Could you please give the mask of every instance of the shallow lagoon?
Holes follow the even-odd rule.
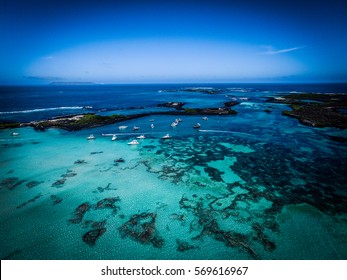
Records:
[[[347,227],[346,144],[331,141],[327,135],[346,133],[335,129],[317,129],[300,125],[297,121],[281,116],[282,105],[275,105],[270,114],[263,111],[267,105],[258,100],[256,106],[236,105],[239,115],[226,117],[212,116],[205,122],[199,116],[181,117],[184,121],[174,129],[169,126],[175,117],[154,116],[155,129],[150,128],[150,117],[124,122],[128,129],[121,132],[117,129],[120,124],[70,133],[52,128],[44,132],[36,132],[30,128],[16,129],[21,135],[13,137],[10,130],[0,131],[0,172],[1,230],[0,237],[1,259],[347,259]],[[147,137],[134,147],[126,144],[140,133]],[[117,133],[118,139],[112,142],[110,137],[102,137],[101,133]],[[191,127],[197,122],[201,122],[203,131],[199,132]],[[169,132],[173,137],[170,141],[159,138]],[[141,127],[137,134],[130,130],[134,124]],[[92,132],[97,138],[91,141],[85,139]]]

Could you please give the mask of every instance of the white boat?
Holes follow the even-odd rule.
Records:
[[[154,122],[154,119],[151,119],[148,121],[153,122]]]
[[[154,128],[154,124],[152,124],[149,126],[153,129]]]
[[[140,143],[135,139],[133,140],[132,141],[127,143],[129,145],[137,145]]]
[[[179,124],[177,122],[172,122],[171,127],[175,127]]]
[[[13,132],[9,135],[14,136],[18,136],[20,134],[16,132]]]
[[[133,129],[133,131],[138,130],[139,130],[140,127],[134,126]]]
[[[166,135],[161,138],[163,139],[170,139],[172,137],[168,134],[166,134]]]
[[[118,128],[119,130],[123,130],[127,128],[129,126],[119,126]]]
[[[87,139],[88,140],[92,140],[96,139],[94,135],[92,134],[88,136]]]
[[[208,117],[202,117],[202,120],[207,121],[208,119]]]
[[[147,138],[143,135],[141,135],[135,138],[139,139],[143,139]]]
[[[117,139],[116,135],[113,135],[111,140],[114,141]]]
[[[182,119],[179,118],[174,121],[177,123],[182,122]]]
[[[193,127],[193,128],[197,128],[196,129],[201,127],[200,123],[196,123]]]

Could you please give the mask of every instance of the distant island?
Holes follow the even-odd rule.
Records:
[[[91,82],[52,82],[48,85],[95,85],[95,83]]]

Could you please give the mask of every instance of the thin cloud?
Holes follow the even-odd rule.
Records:
[[[291,52],[304,48],[304,46],[301,46],[289,48],[277,50],[275,49],[271,46],[263,46],[268,50],[259,54],[268,55],[274,55],[278,54]]]
[[[46,56],[41,58],[44,60],[50,60],[55,59],[55,56]]]

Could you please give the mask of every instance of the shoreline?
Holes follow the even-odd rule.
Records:
[[[341,129],[347,129],[347,115],[342,111],[347,109],[347,94],[337,94],[333,93],[329,94],[309,93],[291,93],[293,94],[284,95],[277,97],[271,97],[265,102],[286,104],[286,105],[290,106],[291,110],[283,110],[281,115],[297,119],[303,125],[321,128],[328,127],[333,127]]]
[[[57,117],[45,120],[27,122],[25,123],[16,122],[10,123],[0,123],[0,129],[12,129],[31,126],[38,131],[43,131],[51,127],[63,129],[69,131],[76,131],[85,129],[98,127],[149,116],[161,115],[184,116],[191,116],[198,115],[202,116],[221,115],[235,115],[239,113],[229,107],[241,104],[237,101],[224,102],[224,107],[216,108],[184,108],[185,103],[181,102],[168,102],[156,105],[157,108],[162,107],[173,109],[173,111],[153,112],[125,115],[116,114],[108,116],[104,116],[93,113],[79,114]],[[278,103],[290,106],[291,110],[283,110],[281,115],[297,119],[303,125],[320,128],[329,127],[333,127],[343,129],[347,129],[347,115],[342,111],[347,109],[347,95],[335,93],[330,94],[308,93],[297,93],[283,94],[279,93],[277,97],[268,97],[263,103]],[[271,110],[267,109],[264,111],[271,114]]]
[[[226,107],[220,108],[193,108],[195,109],[187,108],[187,109],[165,112],[153,112],[129,115],[119,115],[103,116],[92,113],[71,115],[40,121],[34,121],[26,123],[4,123],[0,124],[0,129],[11,129],[23,127],[32,127],[38,131],[43,131],[49,128],[58,128],[70,131],[77,131],[90,128],[102,127],[103,126],[145,117],[157,115],[187,116],[202,115],[236,115],[237,111],[231,109]]]

